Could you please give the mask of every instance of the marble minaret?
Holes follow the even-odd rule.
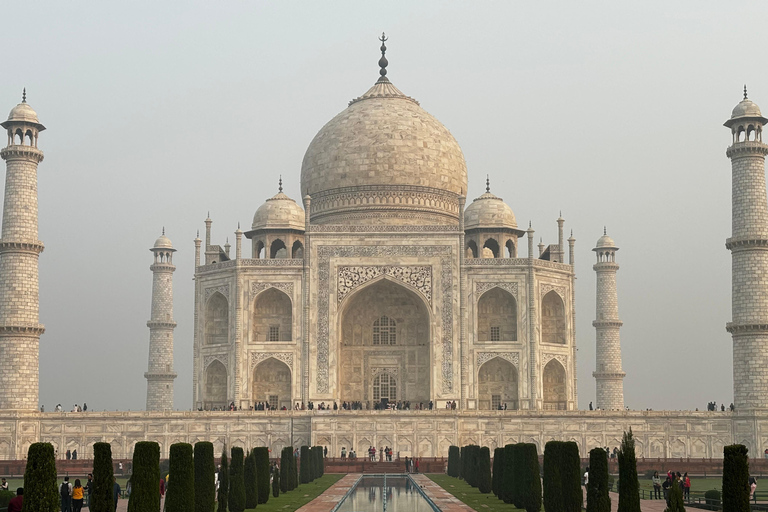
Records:
[[[146,410],[151,411],[173,410],[173,383],[177,375],[173,370],[173,332],[176,325],[173,319],[173,293],[172,278],[175,267],[172,262],[172,258],[175,251],[170,240],[166,237],[163,229],[163,235],[157,239],[151,250],[154,254],[154,262],[150,268],[153,273],[153,283],[151,317],[147,324],[150,330],[149,356],[148,371],[144,374],[147,381],[147,391]]]
[[[616,276],[619,266],[615,261],[615,254],[618,248],[604,230],[604,235],[598,240],[595,249],[597,263],[592,267],[596,272],[596,320],[592,323],[596,330],[596,370],[593,374],[596,380],[596,407],[603,410],[624,410],[623,380],[626,374],[622,370],[621,348],[619,331],[622,324],[618,315]]]
[[[732,235],[726,242],[726,247],[732,252],[732,321],[727,324],[727,329],[733,336],[734,405],[738,410],[768,407],[768,286],[765,281],[768,274],[768,202],[766,198],[765,157],[768,152],[768,146],[762,142],[762,128],[768,120],[762,116],[759,107],[748,99],[745,86],[743,100],[733,109],[731,117],[724,125],[732,130],[732,145],[725,151],[732,164]]]
[[[39,340],[45,329],[39,322],[38,258],[44,247],[38,236],[37,166],[43,159],[43,152],[37,148],[39,133],[46,128],[39,122],[36,112],[26,103],[25,91],[22,102],[11,110],[8,120],[0,125],[7,130],[8,140],[7,146],[0,151],[0,155],[6,162],[6,176],[0,248],[0,361],[0,409],[33,410],[38,408],[39,386]]]

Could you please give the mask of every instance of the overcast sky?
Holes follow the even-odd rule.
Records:
[[[730,163],[724,154],[731,137],[723,125],[747,83],[750,98],[768,108],[768,77],[764,36],[768,5],[764,2],[482,2],[127,2],[49,2],[2,2],[4,70],[0,78],[0,108],[8,111],[20,101],[22,86],[47,129],[39,139],[46,158],[39,168],[40,237],[46,248],[40,259],[41,321],[47,328],[40,345],[40,398],[47,408],[86,401],[91,409],[144,409],[151,295],[150,248],[164,226],[175,247],[175,330],[176,408],[189,409],[192,400],[193,238],[210,210],[215,244],[231,241],[238,222],[246,229],[259,205],[276,191],[278,174],[282,174],[286,193],[298,199],[301,161],[311,139],[324,124],[372,85],[378,76],[379,34],[388,32],[389,79],[450,129],[465,153],[470,179],[469,200],[483,193],[486,172],[494,191],[512,207],[521,226],[531,223],[545,243],[557,243],[556,219],[560,210],[577,240],[577,324],[579,405],[584,409],[594,398],[595,280],[592,249],[605,224],[618,246],[618,286],[626,405],[639,409],[704,409],[708,401],[732,402],[732,343],[724,324],[731,319],[730,256],[723,243],[730,234]]]

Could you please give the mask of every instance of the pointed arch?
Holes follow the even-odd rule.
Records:
[[[493,238],[488,238],[483,245],[483,251],[482,258],[499,258],[499,245],[497,241]]]
[[[292,390],[292,377],[291,370],[287,364],[273,357],[269,357],[255,366],[253,371],[252,390],[252,402],[268,402],[271,408],[280,408],[284,406],[289,410],[291,409],[292,398],[291,394]]]
[[[567,406],[567,393],[566,372],[564,367],[558,360],[553,358],[546,364],[542,373],[543,387],[543,408],[546,410],[566,410]]]
[[[292,340],[292,301],[286,293],[274,287],[270,287],[257,295],[253,306],[253,341],[260,342],[279,342]]]
[[[518,373],[516,368],[511,362],[496,356],[482,365],[478,371],[478,403],[479,409],[488,410],[498,410],[500,406],[506,405],[506,409],[511,410],[518,409]]]
[[[466,245],[466,258],[478,258],[478,250],[477,245],[474,240],[469,240]]]
[[[265,259],[265,246],[263,240],[259,240],[254,243],[253,249],[253,253],[252,255],[253,259]]]
[[[205,345],[228,343],[228,301],[224,295],[219,292],[215,292],[210,297],[206,305],[205,320]]]
[[[510,258],[516,258],[517,256],[517,250],[515,242],[511,239],[508,239],[505,245],[506,250],[505,257]]]
[[[295,259],[302,259],[304,256],[304,248],[302,242],[298,240],[296,240],[293,245],[292,248],[292,258]]]
[[[517,305],[514,296],[509,292],[498,287],[494,287],[484,293],[477,302],[477,340],[484,342],[517,341]]]
[[[285,244],[283,240],[279,239],[275,239],[270,246],[270,259],[279,259],[288,257],[288,252]]]
[[[205,370],[204,395],[204,409],[209,410],[215,408],[227,406],[227,398],[228,380],[227,369],[221,361],[214,359]]]
[[[555,290],[551,290],[546,294],[542,300],[541,313],[541,338],[543,343],[566,344],[566,322],[564,301]]]

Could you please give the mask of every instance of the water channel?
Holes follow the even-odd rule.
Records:
[[[435,506],[424,496],[416,483],[407,475],[364,475],[334,510],[334,512],[433,512],[441,510]]]

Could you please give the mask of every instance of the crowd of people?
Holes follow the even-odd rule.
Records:
[[[712,401],[714,402],[709,402],[707,405],[707,411],[717,411],[717,405],[716,401]],[[735,409],[734,403],[731,403],[728,407],[728,408],[732,413]],[[722,402],[720,408],[721,412],[725,412],[726,411],[726,407]]]
[[[70,411],[71,412],[85,412],[89,409],[87,405],[84,401],[82,407],[75,403]],[[64,412],[62,405],[59,403],[54,407],[54,412]],[[40,408],[40,412],[45,412],[45,406],[41,404]]]

